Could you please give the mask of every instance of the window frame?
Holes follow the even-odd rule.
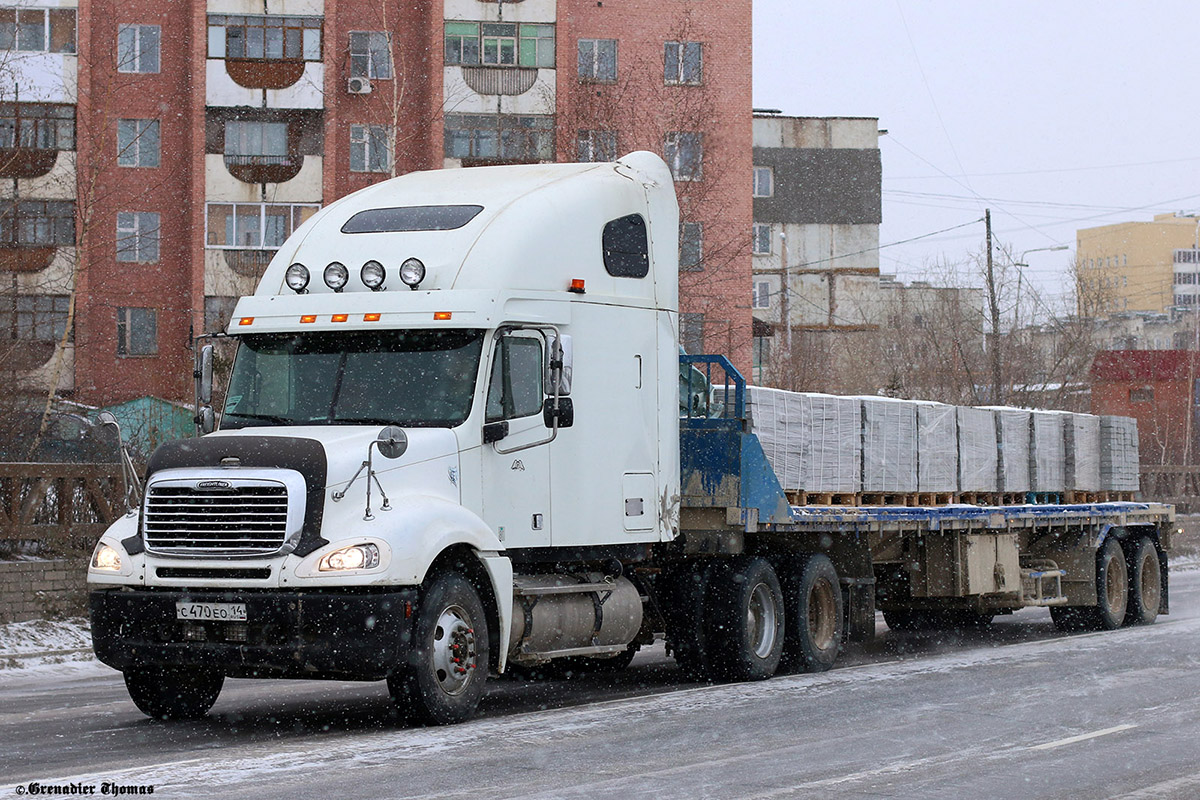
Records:
[[[230,202],[205,202],[205,249],[218,250],[277,250],[295,230],[321,208],[320,204],[306,203],[252,203]],[[257,208],[259,212],[257,218],[257,231],[258,245],[239,244],[238,220],[241,218],[237,212],[242,208]],[[269,217],[282,217],[281,213],[268,215],[267,210],[280,210],[288,208],[287,217],[289,221],[286,232],[280,244],[266,245]],[[229,226],[228,220],[232,220],[233,243],[214,244],[214,209],[228,206],[230,214],[220,218],[225,221],[225,230],[220,238],[228,240]]]
[[[121,358],[138,357],[152,357],[158,355],[158,309],[143,307],[117,307],[117,318],[116,355]],[[134,347],[135,343],[141,345],[140,341],[135,340],[137,321],[144,325],[149,322],[149,347],[144,350]],[[143,332],[142,338],[148,334]]]
[[[694,86],[703,85],[703,43],[690,41],[665,41],[664,46],[664,68],[663,79],[665,85]],[[689,63],[689,56],[694,56],[694,63]]]
[[[118,119],[117,143],[118,155],[117,162],[119,168],[158,168],[161,164],[161,130],[160,121],[156,119]],[[122,128],[127,128],[132,124],[133,130],[127,134],[122,132]],[[130,135],[127,145],[121,146],[122,138]],[[146,155],[152,145],[152,155]],[[148,135],[153,130],[153,137]]]
[[[444,140],[444,157],[469,160],[549,162],[554,160],[556,150],[554,118],[548,115],[529,115],[447,114],[443,118]],[[485,139],[495,144],[492,154],[479,151],[477,144]],[[462,154],[456,147],[465,134],[469,152]],[[512,149],[514,144],[525,144],[524,148],[517,150]]]
[[[680,220],[679,249],[679,271],[702,271],[704,258],[703,251],[704,237],[703,222],[697,221],[684,221]],[[694,241],[696,259],[690,262],[685,261],[685,253],[690,241]],[[689,238],[689,231],[694,231],[695,235]]]
[[[774,176],[772,167],[755,165],[753,168],[753,174],[752,197],[757,198],[769,198],[774,196]],[[765,181],[765,191],[762,189],[762,181]]]
[[[577,77],[580,83],[611,84],[617,82],[619,66],[619,43],[617,39],[598,39],[584,38],[577,41]],[[611,75],[605,74],[602,68],[607,65],[604,60],[602,51],[604,45],[611,45]],[[591,48],[590,54],[584,54],[585,45]]]
[[[0,244],[10,247],[75,247],[75,203],[69,200],[37,200],[9,199],[0,201]]]
[[[774,242],[773,227],[770,223],[760,223],[756,222],[752,224],[752,255],[772,255]],[[766,250],[760,248],[761,238],[765,233],[766,240]]]
[[[618,146],[619,140],[617,131],[604,129],[584,129],[577,132],[577,153],[578,161],[582,163],[601,163],[615,161],[618,156],[619,150]],[[595,157],[607,155],[606,153],[612,157]]]
[[[161,72],[162,32],[160,25],[136,23],[120,23],[118,27],[117,44],[115,51],[118,72],[128,74],[157,74]],[[132,32],[133,51],[127,56],[122,54],[122,39],[127,32]],[[142,64],[151,60],[143,37],[152,32],[154,35],[152,64]]]
[[[67,325],[70,312],[71,295],[39,294],[19,294],[4,299],[0,304],[0,341],[11,342],[60,342],[66,335],[69,341],[73,336],[68,334]]]
[[[43,103],[10,102],[0,104],[0,148],[66,151],[73,151],[75,147],[76,124],[74,107],[61,104]],[[53,138],[53,146],[46,145]]]
[[[752,297],[752,302],[751,306],[752,310],[769,310],[771,306],[771,299],[772,293],[770,280],[753,280]]]
[[[154,264],[161,260],[161,213],[151,211],[118,211],[116,217],[116,262],[123,263]]]
[[[350,142],[349,155],[351,172],[364,173],[390,173],[392,166],[392,154],[390,130],[384,125],[361,123],[351,123],[350,128]],[[361,162],[356,167],[356,150],[361,150]],[[380,150],[382,155],[382,160],[380,160]]]
[[[703,180],[704,135],[700,132],[686,131],[671,131],[664,136],[663,154],[675,181],[698,181]],[[688,148],[694,148],[694,157],[686,159]],[[689,167],[685,160],[692,162]]]
[[[223,155],[227,157],[244,158],[261,161],[277,158],[286,158],[289,154],[290,127],[288,122],[279,120],[231,120],[225,120]],[[271,140],[274,145],[281,129],[283,134],[281,152],[268,152],[268,131],[272,132]],[[243,143],[254,138],[251,134],[257,130],[257,152],[242,152]],[[253,141],[247,147],[254,149]],[[234,146],[231,150],[231,141]]]
[[[77,50],[78,20],[76,8],[22,8],[14,6],[0,8],[0,16],[12,15],[12,21],[0,20],[0,50],[29,53],[36,52],[63,54],[75,54]],[[40,28],[38,46],[22,46],[22,36],[35,26]],[[64,37],[60,35],[63,31],[58,21],[70,18],[68,29],[70,34]],[[32,19],[41,16],[40,25]],[[23,32],[22,25],[26,26]]]
[[[316,62],[323,61],[323,18],[297,15],[255,14],[208,14],[207,19],[207,57],[213,59],[240,59],[256,61]],[[261,35],[263,56],[248,55],[249,33],[250,29],[263,30]],[[280,56],[267,55],[267,30],[280,30]],[[242,30],[241,54],[230,54],[231,30]],[[310,47],[313,37],[308,35],[310,31],[315,32],[315,51]],[[288,55],[289,49],[295,49],[299,54]],[[290,31],[299,31],[298,36],[289,36]]]
[[[443,32],[443,65],[448,66],[500,68],[554,69],[556,65],[557,25],[551,22],[515,22],[460,20],[445,20]],[[505,43],[511,44],[511,61],[504,59]],[[494,44],[494,54],[488,55],[489,42]]]
[[[390,32],[383,31],[351,30],[349,37],[350,77],[360,77],[372,80],[390,80],[394,77],[392,45]],[[360,44],[365,43],[366,50],[356,49],[356,36]],[[379,59],[381,53],[386,53],[386,59]]]

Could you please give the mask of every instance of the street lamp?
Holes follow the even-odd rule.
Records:
[[[1064,244],[1030,249],[1023,251],[1018,260],[1014,262],[1014,266],[1020,268],[1030,266],[1025,260],[1027,255],[1032,252],[1055,251],[1061,251],[1069,249],[1069,246]],[[1016,295],[1016,308],[1013,315],[1019,314],[1020,295],[1023,272],[1018,268],[1018,285]],[[1016,319],[1014,319],[1014,326],[1016,323]]]

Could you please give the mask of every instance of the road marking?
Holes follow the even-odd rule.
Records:
[[[1189,792],[1188,795],[1183,795],[1182,790],[1191,790],[1200,789],[1200,773],[1158,783],[1124,794],[1113,796],[1112,800],[1160,800],[1165,797],[1171,796],[1196,796],[1196,792]]]
[[[1031,750],[1048,750],[1075,743],[1108,735],[1119,732],[1138,727],[1137,725],[1131,724],[1125,724],[1116,726],[1051,742],[1030,747]]]

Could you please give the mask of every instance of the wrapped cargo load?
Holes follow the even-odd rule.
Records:
[[[1063,413],[1065,461],[1065,489],[1084,492],[1096,492],[1101,489],[1100,474],[1100,421],[1098,417],[1086,414],[1070,413]]]
[[[860,397],[862,412],[862,491],[866,493],[911,493],[917,491],[917,405],[910,401],[876,397]]]
[[[916,403],[917,417],[917,492],[950,493],[957,491],[958,475],[958,454],[956,430],[956,406],[924,401]]]
[[[1030,414],[1029,410],[998,406],[988,406],[983,408],[993,413],[998,445],[999,475],[1000,491],[1008,493],[1022,493],[1031,491],[1030,438]]]
[[[1068,488],[1066,482],[1063,414],[1059,412],[1031,411],[1030,461],[1032,492],[1063,492]]]
[[[750,430],[758,437],[763,449],[783,488],[789,492],[801,489],[803,481],[803,468],[811,449],[809,433],[804,424],[803,394],[758,386],[747,386],[745,395],[747,415],[750,423]]]
[[[958,492],[1000,492],[996,412],[982,408],[956,407],[957,422]]]
[[[1139,442],[1136,419],[1120,416],[1100,416],[1100,473],[1101,491],[1138,491],[1140,487],[1139,478]]]
[[[860,491],[862,460],[861,406],[857,399],[814,393],[804,393],[802,403],[803,413],[802,418],[811,448],[806,459],[802,475],[802,489],[807,492],[824,493],[851,493]]]

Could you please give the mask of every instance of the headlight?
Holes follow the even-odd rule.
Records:
[[[374,544],[367,543],[341,548],[322,557],[318,565],[318,571],[324,572],[335,571],[369,569],[377,566],[380,562],[380,555],[378,547]]]
[[[96,548],[91,563],[91,567],[96,570],[112,571],[116,572],[121,570],[122,564],[121,554],[113,547],[101,541]]]
[[[373,291],[379,291],[382,287],[386,276],[385,270],[382,264],[375,260],[370,260],[363,265],[360,272],[360,278],[363,284]]]
[[[345,286],[348,281],[349,273],[345,265],[339,262],[335,261],[327,265],[324,271],[324,280],[328,287],[335,292],[340,292]]]
[[[300,263],[293,263],[287,269],[285,273],[285,282],[288,287],[297,293],[303,293],[305,290],[310,280],[310,275],[307,267]]]
[[[404,261],[400,268],[400,276],[403,283],[415,290],[420,283],[424,280],[426,272],[424,264],[419,259],[413,258],[409,258]]]

